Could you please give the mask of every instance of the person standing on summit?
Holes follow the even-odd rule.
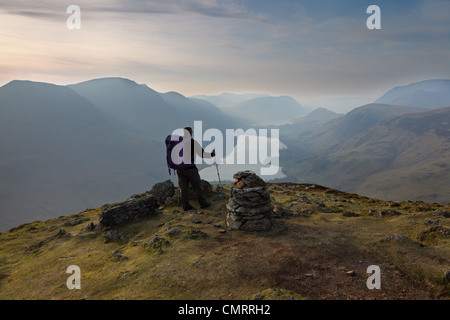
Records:
[[[210,158],[215,157],[215,153],[214,149],[211,153],[205,151],[197,141],[192,138],[192,134],[193,132],[191,127],[188,126],[184,128],[184,134],[180,144],[181,150],[185,151],[183,157],[183,165],[176,168],[176,172],[178,177],[178,183],[181,190],[181,198],[183,209],[184,211],[194,209],[189,201],[189,185],[190,183],[197,196],[197,199],[202,209],[209,207],[211,204],[206,200],[201,187],[201,179],[197,168],[195,164],[195,157],[196,155],[203,158]]]

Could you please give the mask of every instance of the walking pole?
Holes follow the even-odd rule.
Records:
[[[218,167],[216,155],[214,156],[215,158],[215,164],[218,177],[219,181],[219,186],[215,189],[219,192],[223,191],[222,190],[221,181]],[[214,149],[213,151],[215,151]]]

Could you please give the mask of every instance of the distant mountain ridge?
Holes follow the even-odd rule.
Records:
[[[437,79],[433,80],[428,80],[417,82],[404,86],[397,87],[390,90],[376,101],[376,103],[381,103],[399,105],[432,109],[450,106],[450,80],[446,79]]]
[[[424,110],[415,108],[382,104],[370,104],[356,108],[344,116],[327,123],[327,126],[323,126],[309,135],[306,140],[311,141],[307,144],[313,144],[319,149],[326,149],[335,147],[354,136],[382,123],[387,120],[399,115],[421,111]]]
[[[133,130],[146,135],[161,138],[169,134],[172,130],[190,125],[196,120],[202,120],[205,128],[216,128],[223,129],[245,124],[243,122],[227,115],[218,108],[212,104],[206,105],[204,101],[199,101],[187,98],[177,92],[159,93],[146,86],[140,85],[131,80],[120,78],[96,79],[68,86],[72,89],[89,100],[103,112],[109,119],[126,126],[129,130]]]
[[[204,100],[209,102],[215,105],[220,108],[225,108],[232,107],[238,104],[255,98],[262,97],[267,97],[270,95],[264,94],[257,94],[253,93],[243,94],[223,93],[218,95],[196,95],[189,97],[191,98]]]
[[[289,176],[297,177],[299,182],[313,181],[320,184],[326,183],[331,186],[342,190],[389,200],[419,199],[424,201],[446,203],[450,201],[449,185],[450,175],[448,168],[450,156],[450,107],[427,111],[405,107],[374,104],[357,108],[343,117],[331,121],[325,126],[298,138],[296,147],[291,146],[284,158],[286,162],[281,164]]]
[[[302,106],[294,99],[288,96],[280,96],[276,97],[267,95],[253,94],[246,94],[238,95],[227,93],[215,96],[205,96],[199,95],[193,97],[217,104],[223,112],[231,116],[236,115],[245,120],[251,125],[268,125],[283,124],[289,122],[294,118],[307,114],[308,110]]]
[[[196,120],[203,120],[203,129],[216,128],[220,130],[242,128],[279,128],[280,141],[288,147],[280,151],[280,166],[289,181],[317,183],[342,190],[387,199],[417,199],[434,202],[448,202],[450,154],[448,130],[448,108],[437,109],[436,105],[447,102],[449,80],[428,81],[394,89],[379,100],[384,101],[390,100],[400,104],[373,103],[356,108],[344,115],[321,108],[309,113],[296,100],[285,96],[277,97],[261,94],[224,94],[218,96],[228,107],[220,107],[209,101],[194,97],[186,97],[176,92],[160,93],[144,85],[125,78],[116,77],[91,80],[66,86],[30,81],[12,81],[0,88],[0,231],[30,220],[47,219],[119,199],[144,190],[156,181],[177,178],[168,175],[163,138],[175,129],[190,125]],[[418,96],[434,98],[428,105],[413,107],[405,102]]]

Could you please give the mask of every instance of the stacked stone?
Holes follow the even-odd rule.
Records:
[[[269,192],[266,188],[266,183],[252,171],[247,170],[238,172],[233,175],[235,182],[231,189],[229,201],[226,206],[229,211],[227,217],[227,223],[230,228],[235,230],[254,231],[261,231],[270,229],[271,225],[271,218],[273,210]]]

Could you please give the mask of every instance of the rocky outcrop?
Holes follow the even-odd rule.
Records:
[[[140,218],[154,213],[158,205],[155,195],[149,193],[141,195],[135,195],[126,200],[122,202],[112,204],[105,206],[101,214],[100,215],[99,222],[102,226],[107,227],[113,227],[129,222],[134,221]]]
[[[226,206],[229,211],[227,218],[227,224],[231,229],[249,231],[262,231],[270,229],[273,206],[271,202],[269,191],[266,188],[265,182],[252,171],[248,170],[238,172],[233,176],[236,180],[231,188],[229,201]]]
[[[160,183],[156,183],[148,193],[153,194],[156,200],[159,204],[164,204],[168,198],[173,197],[175,193],[175,187],[172,181],[171,180],[167,180],[165,181]]]

